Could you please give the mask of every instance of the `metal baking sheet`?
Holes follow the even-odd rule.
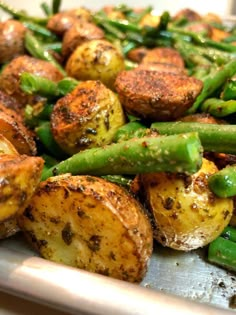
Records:
[[[231,315],[236,314],[236,309],[230,307],[233,298],[236,294],[236,275],[206,262],[204,249],[186,253],[182,253],[156,245],[146,276],[140,285],[132,284],[81,270],[57,264],[38,257],[27,245],[20,234],[14,237],[0,242],[0,290],[62,310],[70,314],[84,315],[88,314],[101,315],[141,315],[162,314],[166,313],[170,315],[193,315],[197,314],[206,315]]]
[[[185,253],[175,251],[156,245],[149,266],[147,274],[140,285],[135,285],[84,271],[56,264],[38,257],[26,244],[20,234],[14,237],[0,242],[0,290],[59,309],[71,314],[84,315],[88,314],[101,315],[147,315],[151,314],[188,315],[219,315],[236,314],[236,306],[233,302],[236,295],[236,275],[206,262],[206,253],[204,249]],[[28,7],[28,1],[15,2],[17,1],[9,1],[10,4],[22,7],[22,4]],[[230,16],[225,19],[228,23],[234,23],[236,20],[235,16]],[[36,0],[31,7],[37,8]]]

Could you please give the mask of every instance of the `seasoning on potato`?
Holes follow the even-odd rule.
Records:
[[[79,80],[99,80],[105,84],[108,87],[114,89],[114,82],[118,73],[125,68],[124,57],[115,45],[106,40],[102,39],[95,39],[86,42],[78,46],[71,55],[66,64],[66,71],[68,75],[73,77]]]
[[[140,175],[145,198],[146,198],[149,210],[152,212],[156,226],[154,233],[155,239],[164,246],[179,250],[189,251],[207,245],[222,233],[223,229],[227,226],[231,218],[233,210],[233,200],[229,198],[218,198],[210,191],[207,181],[209,176],[218,170],[214,163],[204,158],[201,169],[193,175],[189,176],[178,174],[162,173],[164,172]]]
[[[118,98],[116,94],[104,85],[101,81],[89,80],[80,83],[73,91],[57,101],[52,112],[51,121],[52,132],[55,139],[62,149],[69,154],[73,154],[85,149],[102,146],[111,143],[114,135],[118,128],[125,124],[125,114]]]
[[[44,258],[61,263],[131,282],[140,282],[145,274],[148,262],[152,252],[152,231],[150,223],[139,202],[119,186],[103,179],[92,176],[73,176],[69,174],[52,177],[45,181],[41,182],[28,207],[19,213],[18,222],[28,241]]]

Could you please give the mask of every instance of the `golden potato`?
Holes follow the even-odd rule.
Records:
[[[122,107],[116,94],[99,81],[83,81],[71,92],[59,100],[54,107],[51,117],[52,132],[55,139],[62,149],[69,154],[73,154],[85,149],[100,146],[111,143],[116,130],[125,123],[125,117]]]
[[[80,45],[76,49],[71,55],[68,60],[66,64],[66,71],[69,76],[73,77],[79,80],[101,80],[104,84],[110,88],[113,88],[114,82],[116,77],[119,72],[125,68],[124,58],[119,50],[111,43],[106,40],[100,39],[95,40],[91,40]]]
[[[16,214],[16,212],[24,209],[28,205],[29,201],[33,194],[37,185],[39,183],[43,166],[43,159],[39,157],[29,157],[25,155],[18,155],[0,154],[0,218],[0,222],[2,222]]]
[[[140,204],[123,188],[103,179],[92,176],[73,176],[66,174],[61,176],[51,177],[47,181],[41,182],[28,207],[19,214],[18,222],[27,239],[38,252],[46,259],[124,280],[132,282],[140,282],[146,271],[148,261],[152,252],[152,230],[149,222]]]
[[[27,129],[22,120],[20,116],[13,110],[6,108],[0,101],[0,132],[4,137],[8,139],[20,154],[32,155],[36,155],[37,151],[36,144],[33,137],[31,132]]]
[[[187,176],[182,174],[158,173],[141,175],[142,184],[149,208],[153,215],[156,226],[154,234],[154,238],[163,245],[174,249],[187,251],[201,247],[209,243],[220,235],[229,222],[232,215],[233,207],[233,201],[229,198],[218,198],[208,189],[208,177],[217,171],[217,168],[213,162],[203,159],[203,164],[201,169],[196,173],[191,176]]]

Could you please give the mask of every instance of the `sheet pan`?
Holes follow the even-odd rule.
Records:
[[[71,314],[84,315],[88,314],[99,315],[147,315],[151,314],[188,315],[231,315],[236,314],[236,309],[229,307],[236,292],[236,275],[210,264],[205,261],[205,254],[203,250],[194,251],[190,253],[179,253],[156,245],[146,276],[141,284],[133,284],[61,265],[39,258],[27,245],[19,234],[18,236],[0,242],[0,290],[62,310]]]
[[[191,315],[199,314],[204,315],[219,315],[236,314],[236,306],[233,302],[236,295],[236,275],[206,262],[206,256],[204,250],[199,250],[188,253],[181,253],[156,246],[146,276],[140,285],[135,285],[76,269],[56,264],[40,258],[29,248],[22,238],[18,236],[0,242],[0,290],[62,310],[72,314],[83,315],[87,314],[102,315],[110,314],[125,315],[146,315],[150,314]],[[230,16],[225,19],[230,23],[235,22],[235,16]]]

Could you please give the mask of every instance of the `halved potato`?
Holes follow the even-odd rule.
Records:
[[[41,182],[28,207],[19,214],[18,222],[27,239],[32,245],[44,258],[61,263],[131,282],[137,282],[141,281],[146,271],[148,261],[152,252],[152,231],[151,226],[140,204],[129,194],[123,188],[103,179],[92,176],[73,176],[67,174],[50,178],[46,181]]]
[[[68,75],[73,77],[79,80],[99,80],[102,82],[108,87],[112,89],[114,88],[114,82],[118,73],[125,68],[124,57],[117,47],[108,41],[104,39],[94,39],[85,42],[77,47],[71,55],[67,61],[66,66],[66,71]]]
[[[30,131],[26,127],[23,123],[21,118],[15,111],[5,107],[1,102],[0,105],[0,134],[1,134],[10,141],[19,153],[20,154],[32,155],[36,155],[36,144],[32,135]]]
[[[191,176],[180,174],[172,174],[163,172],[151,174],[145,174],[141,175],[141,180],[148,206],[153,215],[156,226],[154,233],[154,238],[164,246],[170,247],[177,250],[189,251],[206,245],[220,235],[223,230],[228,224],[231,218],[233,210],[233,200],[230,198],[218,198],[211,192],[208,186],[208,177],[217,171],[217,168],[213,162],[203,159],[203,163],[201,169],[196,173]]]
[[[112,142],[114,135],[118,128],[125,124],[125,114],[118,98],[116,94],[99,81],[88,80],[80,83],[72,92],[59,99],[53,109],[51,117],[51,125],[54,138],[65,153],[73,154],[85,149],[103,146]]]
[[[28,205],[29,201],[33,194],[37,185],[39,183],[43,166],[43,159],[39,157],[31,157],[24,155],[18,155],[0,154],[0,222],[3,222],[9,218],[16,214],[16,212],[24,209]]]

